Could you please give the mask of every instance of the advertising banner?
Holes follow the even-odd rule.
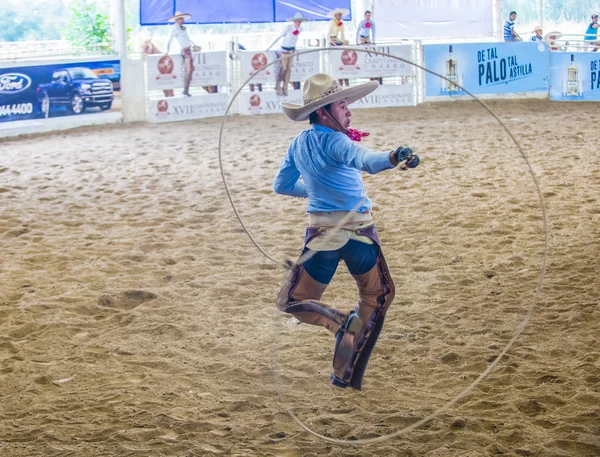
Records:
[[[467,43],[447,45],[424,45],[425,65],[427,69],[447,77],[451,83],[429,73],[426,74],[426,97],[466,95],[456,84],[475,94],[506,94],[524,92],[547,92],[549,87],[548,68],[549,51],[545,43],[524,42],[502,43]]]
[[[157,123],[179,121],[223,116],[229,102],[229,95],[225,93],[206,94],[205,95],[188,97],[172,97],[161,99],[149,100],[149,121]]]
[[[97,61],[73,62],[59,64],[26,66],[7,68],[0,68],[0,122],[14,121],[86,113],[97,113],[108,110],[118,110],[121,102],[115,104],[115,91],[120,90],[120,60],[99,60]]]
[[[287,97],[277,95],[274,91],[254,92],[244,92],[240,94],[241,104],[240,102],[239,114],[244,115],[271,114],[278,113],[282,113],[281,107],[279,102],[283,102],[301,105],[303,105],[303,98],[301,90],[290,90]]]
[[[368,52],[358,52],[352,49],[344,49],[343,47],[338,51],[329,52],[329,60],[331,63],[331,73],[334,78],[342,79],[353,78],[371,78],[393,76],[409,76],[414,74],[414,67],[410,64],[388,57]],[[413,61],[413,49],[411,45],[391,45],[389,46],[365,46],[364,49],[375,51],[399,57],[411,62]]]
[[[416,102],[415,85],[411,83],[398,85],[381,85],[372,93],[364,97],[351,105],[351,109],[368,108],[401,107],[399,106],[416,106]]]
[[[164,90],[184,87],[185,71],[185,63],[183,58],[180,54],[168,55],[155,54],[147,56],[147,68],[148,90]],[[226,51],[210,51],[208,52],[193,53],[193,61],[194,69],[191,84],[191,86],[202,86],[223,85],[228,83],[228,73],[227,68],[228,56]]]
[[[434,38],[445,37],[460,38],[493,36],[493,10],[496,0],[373,0],[374,19],[377,25],[377,39],[418,38]]]
[[[550,55],[550,99],[558,101],[600,101],[600,56],[595,53],[590,52],[586,53],[582,52],[574,53],[552,52]]]
[[[240,59],[242,81],[245,81],[247,78],[256,73],[263,67],[277,59],[282,54],[274,51],[242,51]],[[302,82],[312,75],[320,72],[320,53],[315,52],[301,55],[297,54],[293,54],[292,68],[290,77],[290,81],[297,82]],[[276,72],[279,71],[280,64],[278,63],[257,74],[252,81],[253,84],[275,82],[276,78]]]
[[[416,106],[415,87],[413,83],[400,85],[382,85],[372,93],[351,105],[351,109],[392,107],[405,106]],[[256,92],[245,92],[240,95],[241,103],[239,114],[245,115],[268,114],[281,113],[280,102],[285,102],[299,105],[303,105],[303,98],[301,90],[289,91],[288,97],[278,96],[274,91]]]
[[[277,57],[275,51],[240,51],[241,80],[244,81],[252,75],[256,73],[266,65],[274,61]],[[276,65],[273,65],[258,74],[250,81],[254,84],[266,83],[271,82],[275,82],[275,77]]]
[[[139,21],[142,26],[167,24],[167,20],[177,11],[181,11],[191,14],[190,23],[206,24],[243,23],[260,23],[283,22],[296,13],[300,12],[312,21],[319,20],[328,20],[326,13],[337,7],[351,9],[351,0],[320,0],[316,2],[312,0],[287,0],[283,1],[265,0],[232,0],[222,1],[188,0],[139,0]]]

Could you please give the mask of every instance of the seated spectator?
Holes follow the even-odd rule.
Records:
[[[542,35],[542,29],[540,26],[536,26],[533,31],[533,32],[535,35],[531,37],[531,41],[536,42],[540,41],[544,41],[544,39]]]
[[[517,15],[516,11],[511,11],[509,18],[504,24],[503,33],[504,41],[509,42],[522,41],[516,32],[514,28]]]

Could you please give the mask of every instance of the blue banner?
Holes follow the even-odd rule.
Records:
[[[115,95],[114,91],[120,89],[120,60],[100,61],[6,68],[0,68],[0,122],[13,121],[67,115],[105,111],[112,108]]]
[[[552,52],[550,58],[550,99],[558,101],[600,101],[600,57],[597,53],[587,52],[567,53],[569,52]]]
[[[166,25],[168,20],[177,11],[193,16],[186,22],[202,24],[227,23],[260,23],[283,22],[298,12],[311,20],[331,20],[327,16],[328,12],[336,8],[345,8],[351,11],[351,0],[225,0],[220,2],[204,0],[140,0],[140,25]],[[351,14],[343,18],[351,20]]]
[[[424,55],[426,68],[447,77],[451,83],[429,73],[426,74],[426,97],[467,95],[457,86],[461,86],[473,94],[503,94],[523,92],[547,92],[549,87],[548,80],[549,50],[545,43],[524,42],[508,43],[467,43],[447,45],[425,45]]]

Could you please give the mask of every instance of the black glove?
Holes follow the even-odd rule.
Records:
[[[407,161],[404,168],[414,168],[418,166],[420,162],[419,156],[413,153],[412,149],[406,147],[402,147],[397,148],[394,154],[395,159],[399,162]]]

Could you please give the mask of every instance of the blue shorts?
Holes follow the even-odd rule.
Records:
[[[304,270],[314,279],[323,284],[329,284],[334,275],[341,260],[345,262],[349,272],[353,275],[361,275],[370,271],[376,264],[379,251],[379,246],[375,243],[369,244],[359,241],[350,239],[342,248],[332,251],[319,251],[304,263]],[[310,249],[305,248],[303,253]]]

